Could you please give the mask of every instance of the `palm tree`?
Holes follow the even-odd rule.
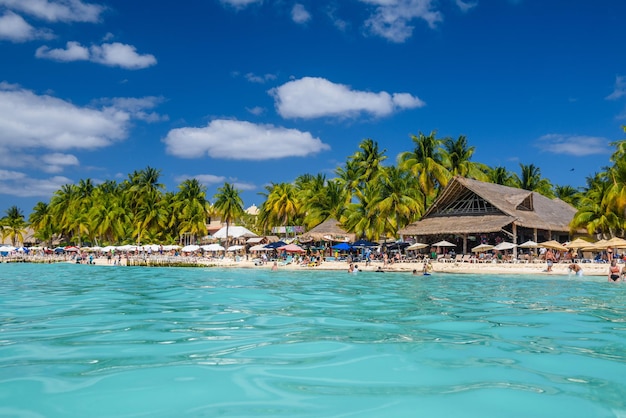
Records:
[[[50,203],[50,211],[55,228],[62,236],[65,239],[71,240],[75,233],[73,227],[72,214],[79,212],[78,201],[78,191],[76,186],[71,184],[66,184],[54,193]]]
[[[266,199],[260,209],[261,217],[266,227],[273,226],[298,224],[302,218],[302,208],[303,206],[299,197],[297,188],[293,184],[287,183],[273,183],[265,188],[267,192]]]
[[[569,204],[575,207],[578,207],[578,202],[581,196],[579,191],[573,187],[568,185],[561,186],[557,184],[554,188],[554,190],[556,197]]]
[[[487,181],[496,184],[514,187],[514,179],[513,174],[508,171],[505,167],[500,166],[496,166],[496,167],[488,169],[487,176]]]
[[[54,235],[54,225],[50,207],[46,202],[38,202],[33,209],[29,217],[29,223],[34,232],[34,236],[49,246],[52,246],[52,238]]]
[[[231,184],[226,182],[223,187],[218,188],[218,193],[214,196],[215,202],[213,206],[216,213],[221,217],[222,221],[226,223],[226,245],[228,248],[229,240],[229,235],[228,231],[230,223],[234,221],[244,213],[243,206],[243,202],[240,196],[240,192]]]
[[[177,229],[179,234],[183,234],[187,233],[196,236],[204,236],[207,232],[206,223],[211,209],[210,204],[206,198],[206,186],[202,185],[196,178],[184,180],[178,187],[179,191],[174,197],[173,205],[176,216],[171,217],[172,220],[177,220]]]
[[[16,206],[12,206],[5,211],[6,215],[0,221],[0,227],[2,231],[2,238],[10,237],[12,245],[16,247],[19,242],[23,242],[23,235],[27,227],[27,223],[21,210]]]
[[[377,189],[378,195],[374,200],[376,201],[375,205],[380,217],[386,219],[385,228],[384,233],[389,236],[395,236],[397,231],[420,217],[423,213],[425,209],[423,205],[423,197],[414,177],[410,176],[404,171],[392,166],[384,169]]]
[[[482,181],[487,181],[488,177],[487,175],[488,167],[481,163],[472,162],[471,159],[475,151],[475,147],[469,147],[465,136],[461,135],[455,140],[451,138],[445,138],[443,141],[443,148],[444,164],[453,176],[460,176],[475,179]]]
[[[554,194],[551,183],[548,179],[542,177],[540,169],[533,164],[525,165],[520,163],[521,173],[521,177],[513,173],[513,180],[516,187],[526,190],[537,192],[547,197],[553,198]]]
[[[452,176],[445,166],[441,147],[443,140],[436,138],[436,132],[434,131],[427,136],[420,132],[418,136],[412,135],[411,138],[414,143],[415,147],[413,151],[402,152],[399,157],[399,169],[406,170],[416,177],[423,197],[423,206],[428,208],[428,205],[436,196],[440,187],[445,187]]]
[[[305,194],[302,200],[305,210],[305,217],[304,222],[307,228],[310,228],[321,223],[329,218],[340,219],[346,206],[348,192],[343,187],[341,182],[337,179],[327,181],[322,188],[316,188]]]
[[[625,229],[624,218],[616,211],[608,198],[608,191],[611,186],[611,182],[606,179],[606,173],[601,173],[587,178],[588,187],[580,200],[578,211],[570,224],[570,228],[573,232],[580,228],[585,228],[589,234],[601,234],[602,236],[615,237],[618,233],[621,235]]]

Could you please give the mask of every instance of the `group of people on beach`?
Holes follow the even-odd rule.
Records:
[[[620,268],[617,264],[617,259],[612,259],[609,267],[608,278],[608,282],[626,281],[626,263]]]

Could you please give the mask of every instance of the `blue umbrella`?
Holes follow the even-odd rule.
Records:
[[[283,246],[288,245],[284,242],[282,241],[278,241],[276,242],[270,243],[266,245],[265,246],[264,248],[272,249],[276,249]]]
[[[353,247],[349,244],[344,242],[342,243],[337,244],[331,247],[334,249],[339,250],[345,251],[343,250],[349,250]]]

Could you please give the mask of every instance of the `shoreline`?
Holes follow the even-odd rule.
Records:
[[[479,263],[457,262],[432,262],[433,273],[482,274],[514,274],[525,275],[529,274],[536,275],[568,275],[568,267],[570,263],[554,263],[551,273],[546,271],[547,263]],[[226,268],[239,268],[272,270],[273,262],[269,261],[265,264],[258,265],[252,260],[236,260],[228,258],[220,259],[209,259],[198,257],[175,257],[174,262],[179,266],[192,266]],[[385,266],[380,262],[373,262],[367,267],[364,262],[355,262],[361,272],[375,272],[379,267],[385,272],[400,272],[409,273],[416,269],[418,275],[422,275],[423,262],[404,262],[389,264]],[[326,261],[317,266],[307,266],[293,263],[281,265],[278,261],[277,270],[301,270],[348,271],[349,262],[339,261]],[[604,263],[579,263],[583,271],[583,276],[607,276],[609,265]],[[146,265],[144,260],[140,258],[129,258],[133,265]],[[110,265],[106,259],[100,258],[94,260],[94,265]],[[148,260],[152,262],[147,266],[154,267],[159,267],[157,260]],[[122,262],[122,267],[126,261],[123,257]]]
[[[547,263],[515,263],[503,262],[493,263],[439,262],[431,262],[433,268],[432,273],[481,274],[546,275],[573,275],[567,271],[570,263],[555,263],[551,272],[546,271]],[[258,265],[254,260],[237,260],[229,258],[212,259],[201,257],[191,257],[178,256],[174,257],[155,257],[149,258],[137,257],[121,258],[121,266],[174,267],[204,267],[257,269],[272,270],[273,262],[269,261],[265,264]],[[385,272],[409,273],[416,269],[418,275],[422,276],[423,262],[402,262],[389,264],[383,267],[383,262],[374,261],[367,267],[364,262],[355,262],[361,272],[375,272],[379,267]],[[349,262],[341,261],[326,261],[317,266],[307,266],[295,263],[285,264],[278,262],[277,270],[301,270],[348,271]],[[16,257],[0,259],[0,263],[12,263],[17,262],[46,264],[63,263],[76,263],[73,259],[57,257],[47,258]],[[583,276],[608,276],[609,263],[579,263],[583,271]],[[100,256],[93,259],[93,265],[106,266],[115,266],[113,261]]]

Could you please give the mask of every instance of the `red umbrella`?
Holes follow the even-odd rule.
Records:
[[[78,247],[74,246],[67,246],[63,249],[67,252],[77,252],[81,250]]]
[[[301,253],[306,252],[304,249],[297,245],[293,244],[287,244],[289,245],[282,246],[276,249],[279,251],[282,251],[296,253]]]

